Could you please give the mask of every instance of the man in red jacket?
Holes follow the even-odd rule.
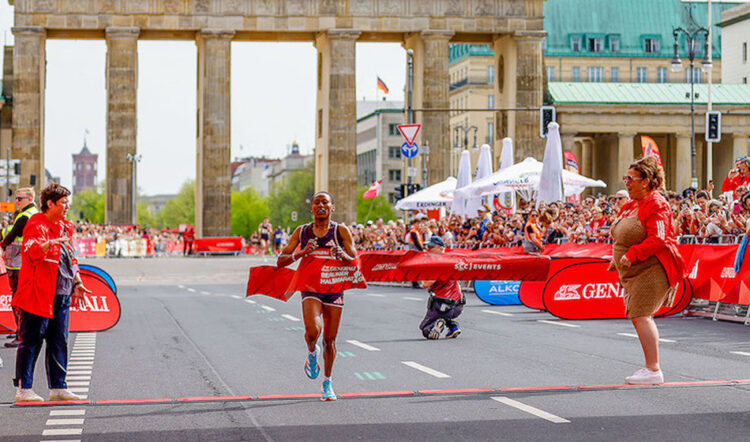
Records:
[[[68,326],[71,300],[80,303],[86,293],[91,293],[82,284],[71,240],[74,225],[65,219],[69,206],[70,190],[53,182],[41,192],[41,212],[31,216],[23,232],[22,261],[17,291],[11,304],[19,310],[18,334],[20,342],[17,352],[15,385],[18,389],[15,398],[15,402],[43,401],[32,389],[34,369],[43,341],[47,343],[46,354],[46,364],[50,401],[67,401],[81,399],[67,389],[66,381],[68,345]]]

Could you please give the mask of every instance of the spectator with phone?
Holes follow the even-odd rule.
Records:
[[[750,188],[750,160],[746,157],[739,157],[735,163],[735,168],[730,171],[724,180],[721,188],[722,192],[726,192],[733,191],[733,199],[737,199],[736,190],[738,187],[743,185]]]

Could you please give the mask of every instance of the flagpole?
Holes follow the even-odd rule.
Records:
[[[371,205],[366,216],[365,223],[369,220],[370,215],[374,205],[375,198],[372,198]]]

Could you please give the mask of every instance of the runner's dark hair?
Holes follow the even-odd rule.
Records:
[[[42,212],[46,212],[48,208],[47,202],[50,201],[56,204],[58,200],[71,194],[70,190],[60,185],[55,183],[50,183],[46,188],[42,190],[41,195],[41,208]]]
[[[334,204],[334,199],[332,195],[329,192],[325,191],[317,191],[312,197],[313,201],[317,196],[324,194],[323,195],[329,196],[328,197],[331,202],[331,204]]]

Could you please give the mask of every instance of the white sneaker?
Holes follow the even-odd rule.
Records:
[[[50,389],[49,401],[74,401],[82,399],[77,395],[66,389]]]
[[[45,400],[42,397],[38,395],[30,388],[26,389],[22,388],[18,388],[15,397],[15,402],[40,402]]]
[[[641,385],[649,385],[660,384],[664,382],[663,374],[661,370],[655,372],[650,370],[646,368],[638,369],[632,376],[626,377],[626,383],[630,384]]]

